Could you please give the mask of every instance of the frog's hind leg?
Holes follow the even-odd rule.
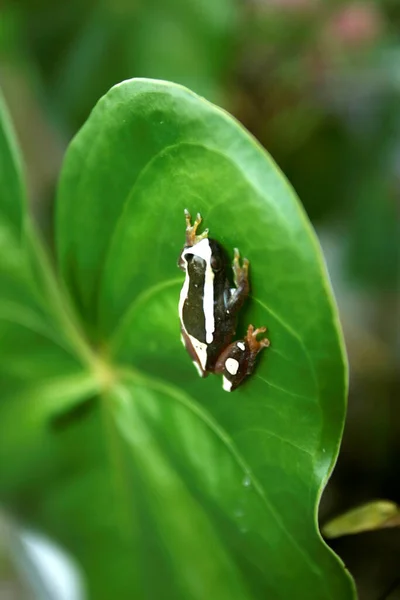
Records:
[[[245,338],[231,343],[219,356],[213,372],[223,374],[223,389],[229,392],[234,391],[254,370],[257,354],[264,348],[270,345],[269,339],[265,338],[257,341],[257,335],[266,331],[265,327],[255,329],[253,325],[249,325]]]
[[[270,340],[265,337],[257,341],[257,336],[267,331],[266,327],[254,328],[254,326],[250,324],[248,327],[246,336],[245,336],[244,340],[249,349],[250,356],[247,370],[247,374],[250,374],[253,370],[256,358],[258,354],[262,349],[270,346]]]

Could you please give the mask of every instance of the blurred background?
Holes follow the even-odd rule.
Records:
[[[47,240],[52,244],[52,218],[55,187],[65,147],[86,118],[95,103],[113,84],[130,77],[164,78],[183,84],[233,113],[269,151],[297,191],[321,241],[339,306],[349,357],[351,377],[348,416],[338,464],[323,496],[320,512],[321,523],[344,510],[371,499],[384,498],[400,503],[400,367],[399,226],[400,206],[400,0],[84,0],[2,0],[0,10],[0,84],[9,107],[23,151],[32,210]],[[400,527],[335,539],[330,543],[355,577],[361,600],[400,599]],[[25,554],[29,543],[18,537],[5,517],[0,517],[0,600],[63,599],[63,595],[26,584]]]

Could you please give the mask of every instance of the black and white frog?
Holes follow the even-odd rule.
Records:
[[[197,231],[202,219],[199,213],[192,226],[190,213],[185,209],[186,227],[186,240],[177,265],[185,272],[185,279],[180,296],[179,306],[182,340],[201,377],[205,377],[210,373],[223,374],[223,390],[234,391],[253,370],[257,354],[271,343],[267,338],[257,339],[257,335],[266,332],[265,326],[257,329],[249,325],[245,338],[232,342],[236,329],[237,315],[249,293],[248,271],[249,261],[244,258],[241,267],[239,251],[235,247],[233,265],[233,280],[236,287],[232,287],[228,277],[228,259],[222,246],[215,240],[208,237],[208,230],[197,236]]]

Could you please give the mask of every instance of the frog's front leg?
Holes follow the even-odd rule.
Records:
[[[197,235],[197,230],[202,221],[201,213],[198,213],[194,222],[192,226],[191,221],[191,216],[188,210],[186,208],[184,211],[186,223],[186,241],[185,246],[189,247],[193,246],[199,242],[203,239],[207,238],[209,230],[207,229],[201,234]]]
[[[202,221],[201,213],[197,213],[196,218],[192,226],[191,220],[191,216],[188,210],[186,208],[184,211],[186,223],[186,228],[185,243],[184,247],[179,256],[178,261],[178,267],[185,272],[187,264],[183,257],[186,249],[192,247],[202,240],[208,237],[209,230],[207,229],[202,233],[198,235],[197,230]]]
[[[243,257],[242,266],[240,264],[240,255],[239,251],[236,247],[234,250],[234,258],[232,267],[234,278],[235,288],[231,289],[231,293],[227,303],[227,309],[230,314],[236,312],[241,308],[249,293],[249,286],[248,275],[249,263],[248,259],[244,258]]]

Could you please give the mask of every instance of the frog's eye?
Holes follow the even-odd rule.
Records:
[[[219,271],[221,270],[223,266],[222,261],[220,257],[214,254],[213,254],[211,258],[211,267],[213,271]]]

